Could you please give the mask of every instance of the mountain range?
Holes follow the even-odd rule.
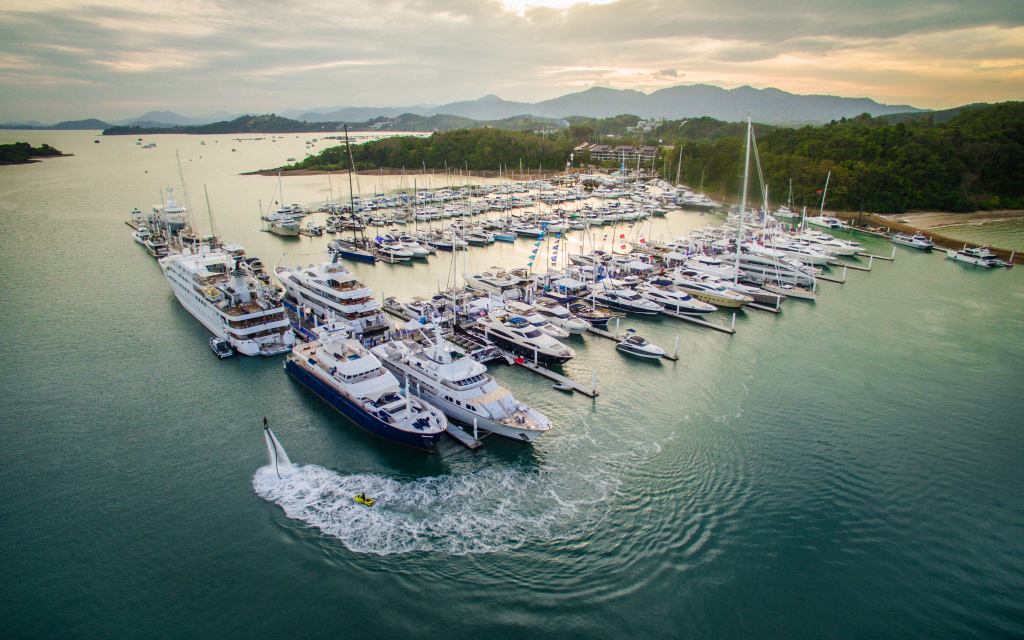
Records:
[[[733,122],[742,120],[749,114],[758,122],[773,124],[818,124],[867,112],[873,116],[924,111],[907,105],[886,105],[867,98],[851,98],[823,95],[799,95],[772,88],[758,89],[747,86],[730,89],[700,84],[674,86],[647,94],[633,90],[620,90],[598,87],[535,103],[507,101],[493,95],[470,101],[460,101],[436,106],[420,105],[409,107],[339,107],[331,109],[282,111],[281,116],[310,122],[331,121],[361,122],[378,117],[394,117],[407,113],[424,116],[443,114],[482,120],[497,120],[519,115],[531,115],[550,118],[564,118],[572,116],[603,118],[624,114],[636,115],[642,118],[659,118],[678,119],[703,116]]]
[[[759,89],[747,86],[730,89],[709,85],[698,84],[669,87],[647,94],[634,90],[597,87],[535,103],[508,101],[490,94],[476,100],[454,102],[440,105],[420,104],[407,107],[319,107],[312,110],[287,109],[278,114],[284,117],[307,122],[364,122],[378,117],[393,118],[405,114],[424,116],[449,115],[481,120],[498,120],[524,115],[558,119],[573,116],[603,118],[626,114],[647,118],[678,119],[705,116],[728,122],[742,121],[749,114],[755,121],[768,124],[820,124],[845,117],[850,118],[866,112],[874,116],[927,111],[906,105],[888,105],[866,98],[851,98],[823,95],[799,95],[773,88]],[[2,124],[7,128],[51,128],[106,129],[112,124],[157,127],[201,125],[234,119],[237,115],[223,111],[199,117],[185,117],[169,111],[151,111],[138,117],[109,123],[96,120],[74,121],[47,126],[36,122]]]

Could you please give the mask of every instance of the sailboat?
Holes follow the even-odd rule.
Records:
[[[329,250],[338,253],[344,258],[364,262],[375,263],[377,258],[373,253],[360,246],[356,239],[354,225],[352,241],[341,239],[336,239],[329,243]],[[352,183],[352,175],[355,166],[352,157],[348,136],[347,125],[344,126],[347,154],[350,162],[349,171],[350,200],[353,220],[357,214]]]

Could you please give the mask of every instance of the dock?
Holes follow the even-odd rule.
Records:
[[[777,314],[781,312],[781,307],[773,307],[756,303],[748,303],[745,308],[749,308],[767,312]]]
[[[447,435],[466,447],[471,450],[475,450],[481,446],[482,442],[474,437],[458,426],[450,422],[445,432]]]
[[[846,281],[845,277],[841,278],[838,278],[822,274],[814,277],[818,280],[821,280],[835,283],[844,284]],[[846,266],[848,266],[844,264],[844,273],[845,275]]]
[[[521,357],[516,358],[514,354],[509,353],[507,356],[511,356],[512,362],[531,371],[556,382],[572,386],[574,390],[583,394],[589,397],[595,397],[599,394],[597,390],[580,384],[571,379],[532,362],[528,361]]]
[[[382,306],[383,311],[398,318],[409,322],[413,318],[404,313],[386,306]]]
[[[859,265],[841,262],[837,260],[832,260],[827,263],[831,266],[841,266],[845,268],[861,271],[867,272],[871,271],[872,264],[869,258],[869,265],[866,267]],[[821,276],[816,276],[817,278],[821,278]]]
[[[696,325],[716,330],[731,335],[735,333],[735,312],[733,315],[732,326],[727,326],[720,324],[711,322],[695,317],[670,311],[666,309],[660,312],[664,315]]]
[[[895,258],[895,247],[894,245],[892,255],[888,257],[884,256],[867,253],[859,252],[856,255],[863,257],[869,257],[869,259],[877,259],[892,262]]]

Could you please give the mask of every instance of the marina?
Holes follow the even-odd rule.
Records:
[[[218,236],[260,260],[272,283],[276,267],[307,268],[327,262],[330,235],[287,238],[260,232],[253,193],[272,193],[278,177],[239,175],[302,154],[302,138],[278,147],[220,136],[196,137],[164,136],[125,186],[122,155],[135,152],[134,140],[93,142],[93,133],[60,132],[57,146],[75,153],[58,173],[47,164],[19,168],[0,201],[5,228],[4,356],[20,373],[4,377],[6,471],[4,529],[20,542],[8,554],[27,598],[7,598],[18,627],[56,636],[52,620],[64,619],[89,637],[129,637],[172,628],[182,635],[203,636],[214,626],[229,636],[312,635],[362,627],[380,635],[453,635],[627,637],[645,623],[652,636],[742,637],[758,633],[748,621],[792,620],[794,635],[834,636],[837,611],[854,601],[862,616],[841,618],[842,637],[1017,635],[1020,604],[1010,597],[1021,571],[1013,525],[1024,506],[1007,483],[1021,472],[1024,443],[1014,428],[1021,414],[1020,269],[988,269],[908,248],[866,272],[850,270],[842,287],[820,287],[817,302],[783,299],[776,314],[748,305],[698,318],[735,328],[731,335],[664,315],[620,317],[620,324],[670,352],[678,334],[678,361],[631,358],[592,330],[564,339],[577,355],[553,372],[599,393],[596,399],[551,388],[555,381],[523,364],[488,363],[488,372],[553,424],[533,445],[473,432],[469,424],[438,439],[433,455],[372,436],[282,369],[288,356],[217,358],[209,345],[213,333],[180,304],[156,260],[123,223],[127,211],[158,199],[169,183],[185,204],[172,149],[181,148],[186,184],[207,184]],[[396,264],[341,261],[393,319],[384,297],[407,303],[464,287],[463,274],[527,266],[536,240],[521,238]],[[666,241],[727,222],[723,215],[671,209],[642,229],[647,239]],[[314,210],[328,197],[326,179],[286,176],[288,199]],[[888,257],[892,246],[886,238],[856,234],[866,253]],[[109,617],[80,608],[83,592],[97,603],[131,603]],[[617,220],[595,236],[627,234],[638,226]],[[534,267],[551,263],[543,239]],[[195,595],[197,580],[217,591],[215,596]],[[324,224],[327,213],[314,211],[303,223]],[[336,612],[360,601],[342,626]],[[352,501],[359,494],[376,500],[372,508]],[[74,279],[67,277],[67,255],[78,265]],[[315,340],[317,323],[297,322]],[[264,447],[263,416],[274,428]],[[68,308],[88,311],[67,323]],[[185,205],[203,221],[206,207]]]

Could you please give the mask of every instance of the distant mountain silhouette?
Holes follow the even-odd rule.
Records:
[[[873,116],[901,113],[918,113],[924,111],[907,105],[886,105],[867,98],[848,98],[835,96],[793,94],[775,88],[757,89],[747,86],[729,89],[708,85],[680,85],[659,90],[646,94],[633,90],[620,90],[598,87],[536,103],[505,101],[491,94],[474,101],[460,101],[432,107],[348,107],[324,111],[312,110],[305,112],[290,110],[294,118],[311,122],[332,121],[359,122],[378,117],[393,118],[405,113],[426,116],[445,114],[481,120],[497,120],[519,115],[533,115],[550,118],[580,116],[604,118],[624,114],[631,114],[646,118],[664,117],[671,119],[706,116],[732,122],[743,120],[749,113],[757,122],[777,124],[818,124],[867,112]]]
[[[138,117],[120,121],[116,124],[127,125],[136,125],[145,127],[202,125],[234,119],[237,115],[222,110],[212,114],[196,117],[186,117],[170,111],[150,111]]]

